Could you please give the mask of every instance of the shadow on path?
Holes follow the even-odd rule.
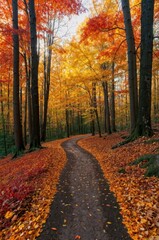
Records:
[[[109,189],[109,186],[104,177],[101,169],[96,159],[89,153],[78,146],[77,147],[76,141],[81,138],[77,137],[69,140],[63,143],[62,146],[66,152],[68,161],[61,175],[57,193],[52,204],[50,214],[41,234],[36,240],[72,240],[76,239],[87,240],[132,240],[128,234],[126,229],[122,223],[122,217],[119,212],[119,207],[113,194]]]

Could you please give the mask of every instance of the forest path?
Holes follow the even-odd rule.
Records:
[[[76,239],[87,240],[128,240],[132,239],[128,235],[127,231],[122,223],[122,217],[119,212],[119,207],[113,194],[109,191],[109,186],[103,175],[102,171],[96,159],[90,154],[75,143],[82,137],[77,137],[66,141],[62,145],[66,152],[68,161],[61,175],[57,193],[52,204],[49,216],[41,234],[37,239],[40,240],[72,240]]]

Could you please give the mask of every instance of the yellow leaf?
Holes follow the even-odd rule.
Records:
[[[34,228],[36,229],[40,226],[38,224],[34,224]]]
[[[22,225],[19,225],[19,229],[22,230],[24,228],[24,224],[20,224]]]
[[[109,225],[113,223],[111,222],[107,222],[108,225],[109,223]]]
[[[142,218],[141,221],[142,224],[146,223],[148,221],[146,219]]]
[[[6,220],[7,219],[11,218],[14,214],[14,212],[8,211],[7,212],[5,215]]]

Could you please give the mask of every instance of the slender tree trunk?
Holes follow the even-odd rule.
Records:
[[[4,150],[6,156],[7,154],[7,149],[6,134],[6,126],[5,121],[4,110],[3,99],[1,102],[1,112],[2,126],[3,138]],[[0,82],[0,97],[3,97],[2,85]]]
[[[125,25],[126,35],[128,50],[128,67],[129,76],[128,78],[129,82],[129,86],[130,106],[130,112],[131,128],[131,132],[133,131],[136,125],[137,120],[138,102],[137,82],[137,75],[136,56],[135,43],[132,25],[131,18],[129,2],[129,0],[122,0],[122,6],[124,17],[124,21]]]
[[[114,75],[114,61],[112,64],[112,75],[111,90],[111,95],[110,104],[111,102],[110,107],[111,105],[110,109],[111,121],[112,132],[116,132],[115,116],[115,96],[114,92],[115,94],[115,90]]]
[[[97,125],[98,129],[99,137],[101,137],[101,129],[100,125],[98,112],[97,108],[96,93],[96,83],[94,82],[92,82],[92,103],[94,110],[94,112],[96,117]]]
[[[95,126],[94,113],[92,109],[90,111],[91,120],[90,125],[90,130],[92,134],[92,136],[95,136]],[[91,104],[92,104],[92,103],[91,102]]]
[[[104,124],[105,132],[108,132],[106,133],[111,134],[110,118],[109,104],[108,97],[108,85],[106,81],[104,81],[102,82],[104,97]]]
[[[22,129],[20,113],[20,109],[19,92],[19,44],[18,25],[18,5],[17,0],[12,0],[13,18],[13,28],[14,32],[13,33],[13,109],[14,127],[14,132],[15,144],[18,152],[19,151],[24,150],[24,147],[22,133]]]
[[[153,28],[154,6],[154,0],[142,0],[141,7],[141,45],[140,66],[140,79],[139,100],[139,106],[138,119],[137,126],[135,132],[138,136],[150,136],[153,134],[151,126],[151,93],[152,71],[152,66],[153,44]]]
[[[69,111],[66,107],[66,129],[68,139],[70,136],[70,129],[69,116]]]
[[[10,118],[10,86],[8,82],[7,89],[7,131],[9,135],[10,133],[11,128],[10,125],[10,121],[11,123]]]
[[[31,86],[32,106],[32,116],[33,124],[30,147],[40,147],[40,135],[39,116],[39,104],[38,85],[38,68],[39,58],[37,52],[37,44],[36,25],[36,16],[35,11],[34,0],[29,0],[29,5],[30,23],[30,27],[31,47]]]
[[[45,58],[44,61],[44,81],[44,111],[42,127],[41,140],[44,141],[46,140],[46,130],[47,120],[48,104],[49,100],[50,84],[50,75],[51,67],[52,53],[52,49],[49,47],[53,44],[54,40],[54,35],[49,33],[48,33],[46,37],[46,47],[44,51],[45,51],[44,58]],[[51,32],[54,32],[55,24],[56,17],[53,21],[48,19],[48,26]]]
[[[26,146],[27,142],[27,111],[28,101],[27,96],[28,98],[27,94],[28,96],[27,91],[27,84],[25,87],[25,98],[24,113],[24,132],[23,130],[24,134],[24,143]]]
[[[44,82],[44,111],[43,120],[42,129],[41,140],[44,141],[46,140],[46,133],[47,117],[48,105],[49,99],[50,83],[50,77],[51,65],[51,61],[52,51],[53,50],[49,49],[47,60],[47,65],[45,70],[46,72]]]
[[[31,76],[30,71],[31,66],[30,61],[30,57],[27,62],[27,57],[25,57],[25,64],[26,76],[27,84],[26,82],[27,86],[27,98],[28,108],[27,106],[28,110],[28,122],[29,138],[29,143],[31,143],[32,135],[33,133],[32,128],[33,130],[32,112],[32,102],[31,97],[32,99],[31,94],[31,78],[30,80]]]

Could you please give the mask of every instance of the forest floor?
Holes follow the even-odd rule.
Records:
[[[129,239],[123,224],[125,225],[131,238],[135,240],[159,240],[159,178],[155,177],[148,178],[144,176],[145,169],[139,167],[138,165],[130,166],[128,164],[137,158],[145,154],[153,154],[159,151],[159,142],[151,140],[154,139],[159,139],[159,133],[155,134],[149,142],[147,138],[140,138],[133,142],[119,148],[112,150],[112,146],[122,141],[122,136],[126,134],[125,132],[116,133],[100,138],[97,136],[93,137],[87,136],[77,142],[80,146],[90,152],[92,156],[77,147],[68,145],[69,141],[75,144],[76,136],[67,142],[68,139],[59,140],[44,144],[44,148],[24,155],[14,160],[9,156],[0,161],[0,225],[0,239],[5,240],[29,240],[40,239],[45,240],[50,238],[45,238],[48,230],[52,232],[53,239],[60,239],[64,240],[70,233],[71,239],[82,239],[86,240],[91,239]],[[82,217],[81,226],[88,228],[94,228],[94,235],[86,239],[78,221]],[[115,237],[115,228],[122,234],[120,238],[112,238],[112,232]],[[50,207],[55,210],[55,215],[49,215],[50,211]],[[75,232],[70,232],[70,229],[73,224]],[[52,226],[48,223],[50,216],[52,221]],[[99,236],[94,238],[97,231]],[[119,214],[118,203],[121,209]],[[82,157],[79,152],[86,155]],[[90,168],[93,173],[89,175]],[[123,173],[118,170],[124,169]],[[71,221],[67,214],[72,217]],[[85,211],[81,210],[83,205]],[[88,175],[92,180],[87,179]],[[76,186],[77,177],[79,180]],[[92,205],[92,212],[89,211]],[[113,194],[109,192],[109,187]],[[66,192],[71,195],[66,196]],[[85,214],[90,217],[85,218]],[[58,237],[58,232],[62,238]],[[117,198],[117,204],[114,196]],[[76,161],[72,156],[76,157]],[[69,178],[65,175],[69,174]],[[68,209],[65,214],[65,209]]]

